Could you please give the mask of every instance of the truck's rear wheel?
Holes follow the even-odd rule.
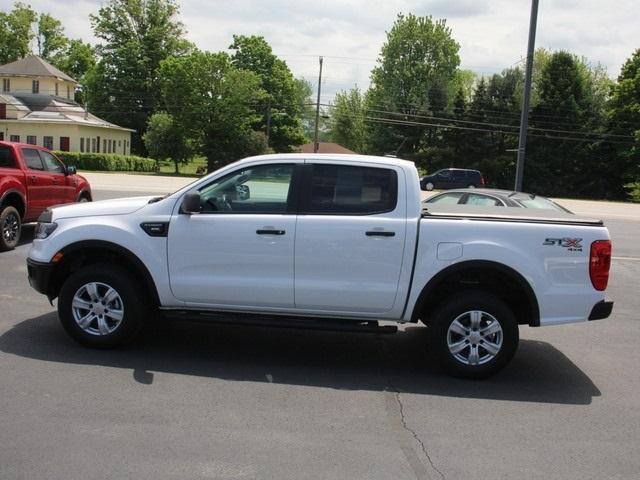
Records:
[[[120,346],[132,340],[139,332],[144,323],[147,313],[144,300],[140,295],[133,279],[123,269],[105,264],[85,266],[67,278],[60,291],[58,303],[58,312],[61,323],[70,336],[80,343],[88,347],[105,348]]]
[[[5,206],[0,212],[0,251],[5,251],[14,249],[17,245],[20,239],[22,226],[20,215],[16,208],[9,206]]]
[[[503,301],[493,295],[480,292],[466,292],[444,301],[431,317],[431,351],[444,370],[451,375],[468,378],[485,378],[499,371],[511,360],[517,348],[519,337],[517,322],[513,313]]]

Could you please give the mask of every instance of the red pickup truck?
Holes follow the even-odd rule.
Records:
[[[36,221],[45,208],[54,205],[92,200],[91,188],[87,180],[76,173],[75,167],[64,165],[58,158],[45,148],[28,144],[0,141],[0,251],[13,249],[19,241],[23,223]]]

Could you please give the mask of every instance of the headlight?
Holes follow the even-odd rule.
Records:
[[[45,239],[53,233],[57,227],[57,223],[53,222],[50,223],[46,222],[39,222],[36,227],[35,234],[35,239]]]

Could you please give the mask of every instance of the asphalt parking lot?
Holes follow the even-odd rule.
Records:
[[[33,229],[28,226],[21,247],[0,256],[0,479],[393,479],[636,479],[640,471],[640,347],[640,244],[640,216],[634,206],[603,204],[577,205],[603,215],[614,240],[614,258],[608,295],[616,302],[612,318],[595,322],[535,329],[522,327],[520,348],[511,364],[493,379],[473,382],[449,378],[428,362],[425,327],[413,325],[404,327],[396,334],[387,335],[179,323],[157,320],[137,343],[121,351],[92,351],[74,344],[60,328],[53,306],[27,285],[25,259]],[[96,199],[168,191],[179,187],[177,178],[155,184],[152,176],[139,188],[135,180],[121,181],[114,178],[94,183]]]

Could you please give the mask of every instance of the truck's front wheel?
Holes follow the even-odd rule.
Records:
[[[147,313],[144,301],[136,287],[133,279],[123,269],[109,265],[102,264],[83,267],[67,278],[60,291],[58,303],[58,312],[61,323],[69,335],[83,345],[96,348],[106,348],[119,346],[133,339],[139,332],[144,322]]]
[[[480,292],[467,292],[450,298],[441,304],[434,313],[430,323],[432,330],[430,338],[432,352],[444,370],[451,375],[468,378],[485,378],[499,371],[511,360],[517,348],[519,337],[517,321],[511,309],[501,300],[493,295]]]

